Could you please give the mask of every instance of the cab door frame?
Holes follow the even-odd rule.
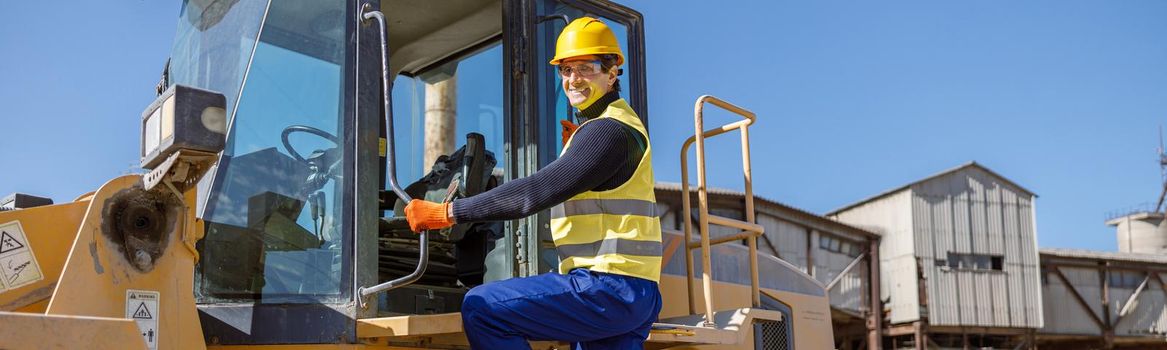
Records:
[[[386,282],[378,279],[377,227],[380,216],[379,193],[385,191],[386,177],[385,143],[386,139],[384,102],[382,94],[382,67],[378,25],[360,25],[356,34],[355,44],[358,50],[356,79],[357,131],[358,174],[363,174],[357,181],[357,214],[354,218],[358,232],[354,247],[356,254],[352,257],[356,274],[352,290],[355,296],[358,288]],[[428,64],[417,71],[424,71],[464,57],[464,53],[473,52],[501,41],[503,70],[502,80],[504,92],[502,104],[504,121],[503,154],[495,156],[504,165],[503,182],[527,175],[516,165],[522,163],[522,147],[525,136],[518,127],[523,124],[521,114],[514,112],[514,81],[518,75],[512,48],[524,42],[514,31],[516,27],[508,24],[514,21],[513,0],[502,0],[502,38],[495,37],[459,51],[445,58]],[[487,255],[488,280],[517,277],[516,268],[517,233],[523,232],[517,229],[521,219],[505,222],[505,237],[496,241],[494,250]],[[366,308],[355,308],[356,319],[377,317],[378,304],[375,300]],[[381,8],[381,0],[353,0],[362,4],[369,3],[375,8]]]
[[[554,152],[556,145],[547,142],[545,128],[541,127],[547,117],[539,114],[537,65],[548,64],[537,60],[536,29],[537,24],[536,0],[502,0],[503,90],[503,113],[509,126],[505,133],[504,155],[497,156],[505,159],[504,181],[531,175],[550,161],[545,155],[547,146]],[[374,25],[358,25],[351,38],[356,48],[355,110],[357,123],[354,132],[358,146],[356,151],[358,174],[384,173],[384,166],[378,146],[384,136],[384,105],[381,94],[381,65],[378,27]],[[622,23],[628,30],[626,61],[628,75],[622,77],[629,94],[629,102],[647,125],[647,99],[644,63],[643,18],[639,12],[611,2],[596,0],[558,0],[564,4]],[[548,216],[545,212],[527,218],[505,222],[506,235],[496,243],[496,251],[491,253],[504,258],[492,261],[490,267],[501,270],[493,275],[509,278],[535,275],[539,273],[538,262],[541,235],[548,235]],[[359,233],[377,232],[378,192],[384,189],[384,177],[362,176],[356,180],[354,226]],[[355,266],[352,293],[358,288],[379,283],[376,269],[362,268],[377,265],[376,234],[357,234],[354,243],[352,261]],[[354,308],[355,319],[376,317],[376,306],[366,309]],[[379,9],[380,0],[353,0],[360,6],[368,2]]]

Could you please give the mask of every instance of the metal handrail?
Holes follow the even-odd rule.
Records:
[[[383,96],[387,134],[387,176],[392,191],[403,201],[408,202],[412,199],[400,186],[396,177],[395,160],[394,135],[391,99],[392,80],[390,78],[389,51],[386,20],[382,12],[374,10],[367,2],[364,7],[363,20],[375,19],[380,27],[380,32],[382,59]],[[366,298],[372,295],[414,283],[421,278],[425,271],[429,261],[428,232],[422,231],[419,235],[419,261],[414,271],[408,275],[369,287],[362,286],[357,290],[359,307],[367,308]]]
[[[740,234],[733,236],[747,239],[749,250],[752,306],[757,307],[761,306],[757,256],[757,237],[764,233],[764,228],[756,223],[755,219],[748,131],[748,127],[756,121],[756,115],[750,111],[710,95],[703,95],[696,100],[694,109],[695,119],[695,134],[684,142],[681,149],[681,172],[682,200],[684,213],[691,213],[691,206],[689,192],[687,154],[689,146],[696,143],[698,183],[700,237],[700,247],[702,251],[702,275],[705,306],[705,326],[714,326],[713,315],[711,256],[710,246],[733,241],[724,239],[718,239],[711,242],[709,235],[709,224],[728,226],[743,230]],[[705,167],[705,148],[704,142],[706,138],[723,134],[733,130],[740,130],[741,134],[745,199],[745,221],[709,215],[709,211]],[[693,283],[694,279],[692,249],[696,247],[696,242],[692,242],[692,224],[690,220],[685,220],[684,232],[689,306],[689,314],[696,314],[696,302]],[[709,130],[704,130],[703,123],[704,103],[709,103],[746,118]]]

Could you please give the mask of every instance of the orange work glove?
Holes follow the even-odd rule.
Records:
[[[567,146],[566,145],[572,135],[577,130],[579,126],[567,120],[560,121],[562,128],[562,138],[563,146]]]
[[[425,230],[440,229],[452,226],[454,222],[448,215],[450,203],[437,203],[428,201],[413,199],[405,208],[406,218],[412,231],[417,232],[421,232]]]

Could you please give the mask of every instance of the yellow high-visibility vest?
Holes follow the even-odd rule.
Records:
[[[659,282],[662,258],[661,228],[656,212],[653,173],[651,159],[651,149],[646,129],[636,114],[622,98],[610,104],[599,117],[583,122],[581,126],[598,119],[610,118],[633,128],[643,136],[646,144],[645,151],[630,179],[615,189],[600,191],[590,191],[579,194],[552,209],[550,222],[553,241],[560,259],[559,272],[565,274],[575,268],[587,268],[593,271],[631,276]],[[572,139],[563,148],[563,152],[570,148]]]

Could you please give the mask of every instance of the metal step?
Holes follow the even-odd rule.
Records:
[[[684,325],[669,323],[655,323],[649,335],[647,343],[653,345],[649,348],[655,348],[666,347],[684,344],[695,345],[736,344],[738,341],[737,331],[699,326]]]
[[[777,311],[747,308],[715,312],[713,316],[714,326],[703,326],[706,318],[701,314],[664,319],[654,324],[646,343],[646,349],[661,349],[681,345],[728,345],[741,344],[746,341],[745,337],[755,319],[781,320],[782,314]],[[431,338],[431,343],[461,343],[465,341],[462,326],[460,312],[430,315],[410,315],[365,319],[358,319],[357,324],[357,336],[364,339],[387,338],[406,339]]]
[[[654,349],[671,347],[677,345],[726,345],[741,344],[746,341],[745,337],[754,319],[781,320],[782,314],[776,311],[751,308],[736,309],[713,312],[713,326],[705,326],[706,317],[702,314],[698,314],[664,319],[654,325],[650,333],[646,347]]]

